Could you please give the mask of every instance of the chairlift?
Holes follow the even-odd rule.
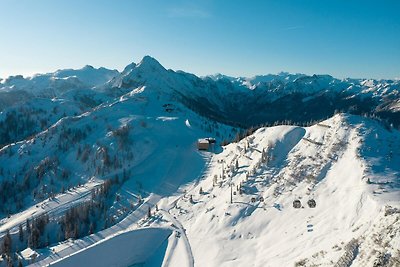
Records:
[[[293,207],[297,209],[300,208],[301,208],[301,201],[298,199],[297,199],[293,201]]]
[[[307,203],[310,208],[315,208],[316,206],[316,201],[313,199],[309,199]]]

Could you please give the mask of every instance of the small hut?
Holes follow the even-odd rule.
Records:
[[[208,139],[199,139],[197,143],[198,150],[208,150],[209,148],[210,143]]]
[[[36,251],[28,247],[24,250],[19,252],[18,254],[18,258],[24,262],[30,263],[34,263],[36,259],[39,255]]]

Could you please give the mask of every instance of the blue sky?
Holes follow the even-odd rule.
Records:
[[[61,68],[80,68],[87,64],[121,70],[131,62],[138,62],[145,55],[151,55],[167,68],[180,69],[200,75],[220,73],[236,76],[252,76],[256,74],[278,73],[282,71],[311,74],[330,74],[337,77],[372,78],[400,78],[400,1],[378,0],[374,1],[332,0],[254,0],[250,1],[226,0],[198,0],[158,0],[117,0],[56,0],[0,0],[0,77],[17,74],[29,75],[34,73],[54,71]]]

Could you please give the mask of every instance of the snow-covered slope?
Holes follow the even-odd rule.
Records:
[[[212,157],[199,181],[182,186],[174,196],[164,195],[155,202],[158,208],[150,218],[144,218],[131,229],[145,229],[149,226],[156,227],[166,227],[172,230],[167,242],[154,243],[150,255],[141,258],[144,266],[398,266],[400,257],[400,176],[399,131],[387,131],[374,121],[355,116],[340,114],[311,127],[281,126],[260,129],[240,142],[227,145],[220,154],[208,154]],[[90,259],[90,250],[85,249],[59,262],[60,266],[69,266],[79,258]],[[292,207],[295,200],[301,201],[301,208]],[[317,203],[313,209],[307,202],[312,199]],[[128,230],[119,234],[121,239],[130,234]],[[115,241],[109,240],[98,248],[105,247]],[[185,164],[188,173],[196,167]],[[119,262],[122,258],[116,257],[114,262]]]
[[[67,239],[70,235],[62,225],[66,215],[89,203],[91,212],[90,219],[75,229],[75,238],[87,235],[89,231],[94,232],[105,230],[84,241],[85,247],[105,238],[113,236],[122,229],[126,229],[140,220],[148,207],[152,208],[161,198],[172,194],[183,184],[194,181],[202,171],[208,156],[196,153],[196,142],[198,138],[214,136],[219,144],[225,138],[232,139],[236,132],[234,128],[211,121],[194,113],[168,95],[161,95],[150,88],[140,87],[110,102],[105,102],[80,115],[65,116],[47,129],[24,140],[0,148],[1,165],[0,170],[0,186],[2,202],[1,211],[3,219],[0,223],[0,237],[6,237],[8,230],[14,240],[14,247],[25,248],[30,241],[24,238],[18,241],[19,226],[28,232],[26,219],[34,223],[44,216],[47,226],[35,247],[54,244],[59,240]],[[58,253],[59,257],[71,254],[84,245]],[[108,189],[102,185],[94,187],[86,184],[94,180],[104,182]],[[25,209],[23,213],[7,216]],[[104,214],[97,211],[101,209],[105,209]],[[41,257],[51,254],[50,250]],[[8,178],[11,174],[13,178],[12,182]],[[103,199],[103,193],[107,198]]]
[[[400,205],[400,178],[399,132],[389,132],[370,121],[364,121],[359,118],[338,115],[333,118],[308,128],[281,126],[260,129],[242,141],[227,146],[222,153],[214,157],[204,179],[191,193],[192,202],[188,195],[177,202],[171,213],[184,225],[193,253],[196,266],[370,266],[384,257],[394,266],[399,265],[400,214],[398,209]],[[298,198],[303,206],[296,210],[291,203]],[[310,208],[306,202],[311,199],[316,200],[316,208]],[[233,191],[233,204],[230,203],[231,194],[230,187],[231,182]]]
[[[83,259],[89,263],[149,266],[337,266],[373,266],[374,262],[396,266],[399,259],[399,241],[400,136],[398,130],[398,95],[399,81],[385,81],[350,79],[339,80],[327,75],[280,74],[241,78],[218,75],[200,78],[192,74],[165,69],[156,59],[146,56],[139,64],[132,63],[121,72],[86,67],[80,70],[63,70],[30,78],[14,77],[0,83],[0,93],[7,97],[2,104],[0,116],[0,235],[4,256],[0,261],[0,267],[20,256],[23,265],[35,262],[36,267],[56,262],[60,266],[74,266]],[[245,135],[244,130],[238,126],[295,121],[311,127],[285,125],[247,130],[249,137],[223,147],[219,146]],[[352,115],[338,114],[318,123],[321,118],[332,115],[335,109],[383,116],[394,125]],[[207,137],[217,138],[209,152],[198,152],[196,145],[197,139]],[[95,255],[116,246],[120,242],[126,247],[103,261]],[[142,246],[147,248],[133,257],[121,257],[138,246],[132,239],[146,239]],[[301,201],[299,210],[292,206],[295,200]],[[312,199],[317,203],[314,209],[307,204]],[[24,250],[14,257],[15,250]]]

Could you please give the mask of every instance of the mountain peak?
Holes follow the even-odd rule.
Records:
[[[151,83],[152,84],[160,85],[161,81],[165,81],[168,77],[168,73],[166,69],[154,58],[150,56],[144,56],[138,64],[132,63],[126,66],[124,70],[119,77],[112,81],[113,87],[136,87],[140,85],[147,84]]]
[[[140,68],[144,68],[147,69],[147,68],[155,70],[156,69],[165,69],[156,59],[150,56],[147,55],[143,57],[143,58],[140,62],[136,67]]]
[[[94,67],[90,65],[86,65],[81,69],[86,70],[90,70],[94,69]]]
[[[132,72],[135,73],[139,71],[142,72],[146,72],[151,71],[149,72],[160,71],[165,71],[166,69],[154,58],[150,56],[146,55],[142,59],[138,64],[134,63],[133,62],[125,67],[122,73],[122,75],[130,75]]]
[[[124,75],[128,73],[133,70],[136,66],[136,63],[133,62],[131,63],[125,67],[123,71],[122,72],[123,76]]]

